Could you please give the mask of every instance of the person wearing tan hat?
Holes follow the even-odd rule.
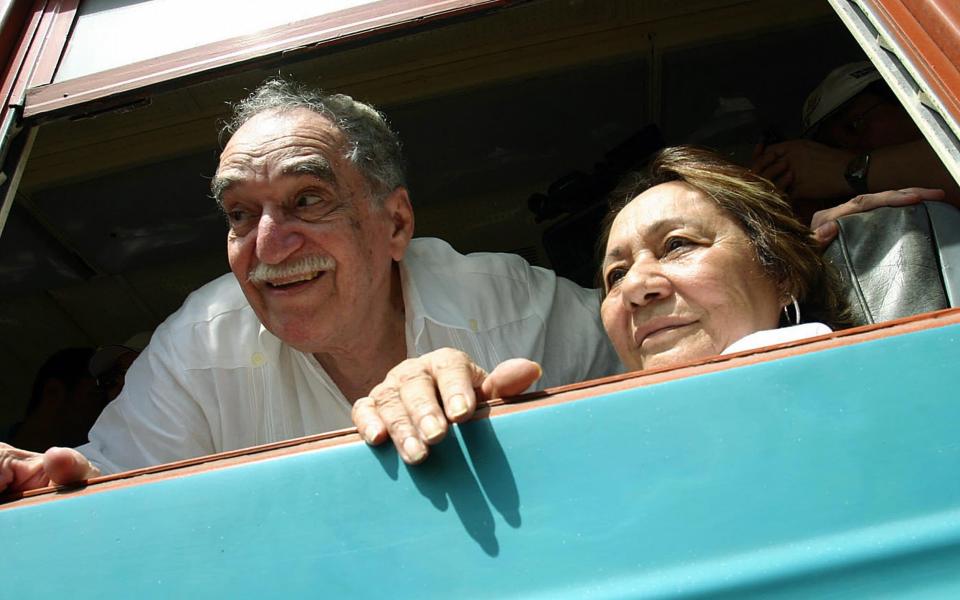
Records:
[[[836,235],[836,219],[842,216],[883,206],[899,206],[929,200],[942,200],[960,206],[960,189],[871,63],[863,61],[843,65],[833,70],[807,98],[802,111],[803,138],[765,146],[758,146],[754,156],[753,169],[787,193],[803,218],[811,218],[811,226],[822,243],[826,243]]]

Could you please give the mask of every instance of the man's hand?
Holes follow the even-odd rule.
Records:
[[[943,201],[945,197],[945,191],[937,189],[917,188],[908,188],[900,190],[894,190],[857,196],[846,202],[830,209],[819,211],[814,214],[811,223],[815,240],[822,246],[829,244],[837,235],[839,231],[836,220],[844,216],[868,211],[885,206],[904,206],[926,201]]]
[[[758,145],[753,154],[752,170],[756,173],[772,182],[793,201],[838,197],[848,195],[851,191],[844,175],[848,163],[856,156],[855,152],[830,147],[810,140],[799,139],[766,146]]]
[[[100,475],[99,470],[95,467],[79,452],[70,448],[50,448],[44,454],[19,449],[0,442],[0,494],[23,492],[52,485],[68,485]]]
[[[511,359],[499,364],[489,375],[473,362],[469,356],[458,350],[443,348],[416,358],[408,359],[393,368],[382,383],[375,386],[368,397],[361,398],[353,404],[352,418],[360,433],[369,444],[378,445],[390,436],[403,460],[409,464],[416,464],[424,460],[428,453],[428,446],[440,442],[447,432],[449,422],[464,422],[472,416],[478,399],[484,400],[519,394],[540,378],[541,370],[537,363],[524,359]]]

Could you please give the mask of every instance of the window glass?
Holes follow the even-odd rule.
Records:
[[[249,34],[299,20],[371,3],[375,0],[325,0],[319,3],[311,0],[286,0],[271,2],[256,0],[85,0],[81,5],[65,56],[55,76],[55,83],[218,41]]]

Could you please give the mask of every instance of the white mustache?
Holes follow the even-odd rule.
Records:
[[[248,274],[248,279],[254,283],[282,280],[301,275],[312,275],[318,272],[335,270],[336,262],[332,257],[326,256],[313,255],[299,258],[292,261],[275,265],[260,263]]]

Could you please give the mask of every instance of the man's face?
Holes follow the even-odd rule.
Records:
[[[921,134],[909,116],[899,104],[890,99],[872,92],[866,91],[856,96],[834,114],[827,118],[821,126],[817,134],[816,139],[832,147],[848,149],[859,153],[870,152],[878,148],[906,143],[918,139]]]
[[[252,117],[234,134],[222,153],[216,177],[222,186],[221,203],[229,221],[228,260],[245,296],[265,327],[285,342],[302,351],[316,353],[335,352],[363,339],[366,324],[390,309],[393,262],[402,258],[414,226],[405,189],[397,188],[380,204],[372,200],[366,180],[344,155],[345,136],[325,117],[304,108],[284,112],[268,111]]]

